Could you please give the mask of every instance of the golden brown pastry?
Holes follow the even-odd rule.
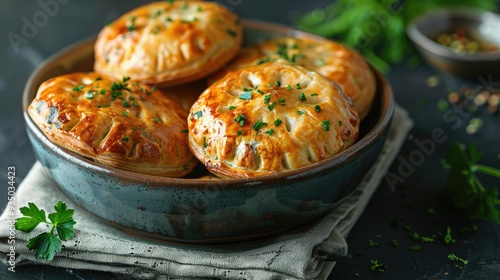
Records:
[[[103,164],[140,173],[176,177],[182,176],[190,172],[198,161],[189,150],[186,118],[188,114],[174,102],[164,96],[159,90],[127,80],[115,80],[97,73],[75,73],[49,79],[40,86],[37,95],[28,108],[29,115],[51,141],[69,150]]]
[[[231,72],[204,91],[193,105],[188,119],[189,133],[189,145],[193,153],[213,173],[222,177],[248,177],[295,169],[320,161],[338,153],[353,144],[358,135],[360,119],[351,101],[343,94],[335,83],[317,73],[304,68],[278,63],[266,63],[261,65],[245,68]]]
[[[336,82],[342,87],[344,93],[352,99],[359,114],[362,119],[368,114],[376,91],[376,83],[375,78],[369,66],[361,55],[339,43],[324,39],[300,38],[287,38],[277,38],[243,49],[233,61],[224,69],[216,73],[210,78],[209,83],[222,77],[227,73],[234,70],[271,61],[306,67],[308,69],[315,71]]]
[[[164,1],[150,3],[128,12],[106,27],[101,31],[95,44],[95,59],[94,70],[119,78],[126,76],[141,82],[163,86],[170,86],[195,80],[208,75],[215,71],[234,57],[240,49],[242,40],[242,27],[236,15],[216,3],[210,2],[188,1]]]

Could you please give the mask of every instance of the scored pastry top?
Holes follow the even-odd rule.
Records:
[[[49,79],[40,86],[37,95],[28,108],[29,115],[50,140],[60,146],[97,162],[123,169],[146,174],[179,177],[189,173],[198,162],[189,149],[187,139],[187,112],[157,89],[131,81],[125,78],[120,81],[98,73],[73,73]]]
[[[296,169],[330,157],[352,145],[358,136],[360,119],[350,99],[346,98],[335,83],[317,73],[304,68],[278,63],[263,63],[265,64],[245,68],[228,73],[203,92],[191,108],[188,119],[190,148],[198,159],[212,172],[221,177],[247,177],[270,174],[276,172]]]
[[[95,71],[103,73],[119,78],[127,76],[134,80],[146,83],[168,86],[184,83],[204,77],[215,71],[234,57],[241,48],[242,38],[242,27],[237,16],[222,6],[212,2],[192,1],[161,1],[147,4],[130,11],[102,29],[95,44],[95,60],[94,67]]]

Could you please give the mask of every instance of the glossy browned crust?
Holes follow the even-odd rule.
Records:
[[[98,73],[75,73],[49,79],[40,86],[37,95],[28,108],[29,114],[37,125],[51,141],[71,151],[106,165],[140,173],[173,177],[180,177],[190,172],[198,162],[188,148],[187,112],[170,99],[165,97],[161,91],[130,81],[119,81]]]
[[[228,72],[245,67],[256,65],[266,61],[270,61],[284,63],[301,66],[317,72],[341,85],[343,92],[352,99],[359,114],[363,119],[368,113],[375,95],[376,87],[376,83],[375,78],[369,66],[361,55],[339,43],[325,39],[321,40],[316,40],[308,38],[296,38],[286,37],[273,39],[254,46],[243,49],[232,62],[223,69],[217,72],[209,78],[209,83],[221,78]]]
[[[214,2],[184,1],[164,1],[150,3],[135,9],[125,14],[102,30],[99,35],[95,45],[95,57],[94,70],[119,78],[128,76],[135,80],[150,84],[158,84],[164,86],[170,86],[184,83],[204,77],[215,71],[234,57],[240,49],[242,41],[242,27],[237,16],[223,7]]]
[[[249,177],[296,169],[320,161],[338,153],[353,144],[358,135],[360,119],[351,101],[341,92],[336,84],[316,72],[297,67],[279,63],[266,63],[261,65],[245,68],[231,72],[204,91],[193,105],[188,119],[190,148],[197,158],[213,173],[222,177]],[[328,130],[323,126],[325,120],[329,122]],[[260,121],[266,123],[258,127],[254,125]],[[283,120],[280,125],[274,124],[277,119]],[[251,99],[247,101],[250,93]],[[304,98],[300,98],[302,92]]]

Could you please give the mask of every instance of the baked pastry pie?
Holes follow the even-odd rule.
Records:
[[[180,177],[190,172],[198,162],[189,150],[186,118],[188,114],[176,103],[164,96],[160,90],[129,81],[127,77],[122,80],[116,80],[98,73],[75,73],[52,78],[42,83],[38,90],[37,95],[28,108],[29,115],[48,138],[54,143],[78,154],[106,165],[140,173],[174,177]]]
[[[376,87],[376,83],[374,75],[369,66],[361,55],[339,43],[325,39],[297,38],[286,37],[284,38],[277,38],[243,49],[233,61],[222,70],[218,72],[211,77],[209,83],[222,77],[227,73],[234,70],[267,62],[278,62],[301,66],[319,73],[333,81],[337,82],[341,86],[344,93],[352,99],[361,118],[364,118],[368,113],[375,95]]]
[[[234,57],[240,49],[242,41],[242,27],[237,16],[222,6],[212,2],[190,1],[163,1],[150,3],[135,9],[123,15],[101,31],[95,44],[95,60],[94,67],[95,71],[107,74],[117,78],[127,76],[140,82],[162,86],[170,86],[195,80],[206,76],[215,71]]]
[[[221,177],[251,177],[300,168],[330,157],[345,149],[354,143],[358,135],[360,119],[350,99],[346,97],[335,83],[315,72],[302,67],[278,63],[266,63],[261,65],[244,68],[229,73],[204,91],[193,105],[188,118],[189,134],[189,146],[196,157],[213,173]]]

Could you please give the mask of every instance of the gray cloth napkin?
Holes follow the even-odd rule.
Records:
[[[378,160],[356,190],[337,204],[333,211],[317,222],[283,234],[257,240],[230,244],[202,245],[177,244],[146,239],[129,235],[101,222],[74,203],[60,191],[53,181],[45,174],[41,165],[37,162],[17,190],[14,203],[17,209],[31,202],[50,213],[58,200],[66,202],[69,208],[75,209],[75,238],[64,242],[62,250],[51,262],[36,260],[32,252],[26,248],[27,240],[47,229],[39,225],[32,233],[15,232],[16,267],[25,264],[45,263],[50,265],[67,268],[96,270],[129,275],[139,278],[170,279],[201,278],[244,279],[326,279],[338,259],[347,254],[348,246],[345,239],[363,211],[400,149],[413,123],[404,109],[397,106],[387,141]],[[13,217],[9,211],[5,211],[0,218],[0,250],[4,255],[9,252],[12,245],[8,243],[11,225],[20,214],[17,210]]]

